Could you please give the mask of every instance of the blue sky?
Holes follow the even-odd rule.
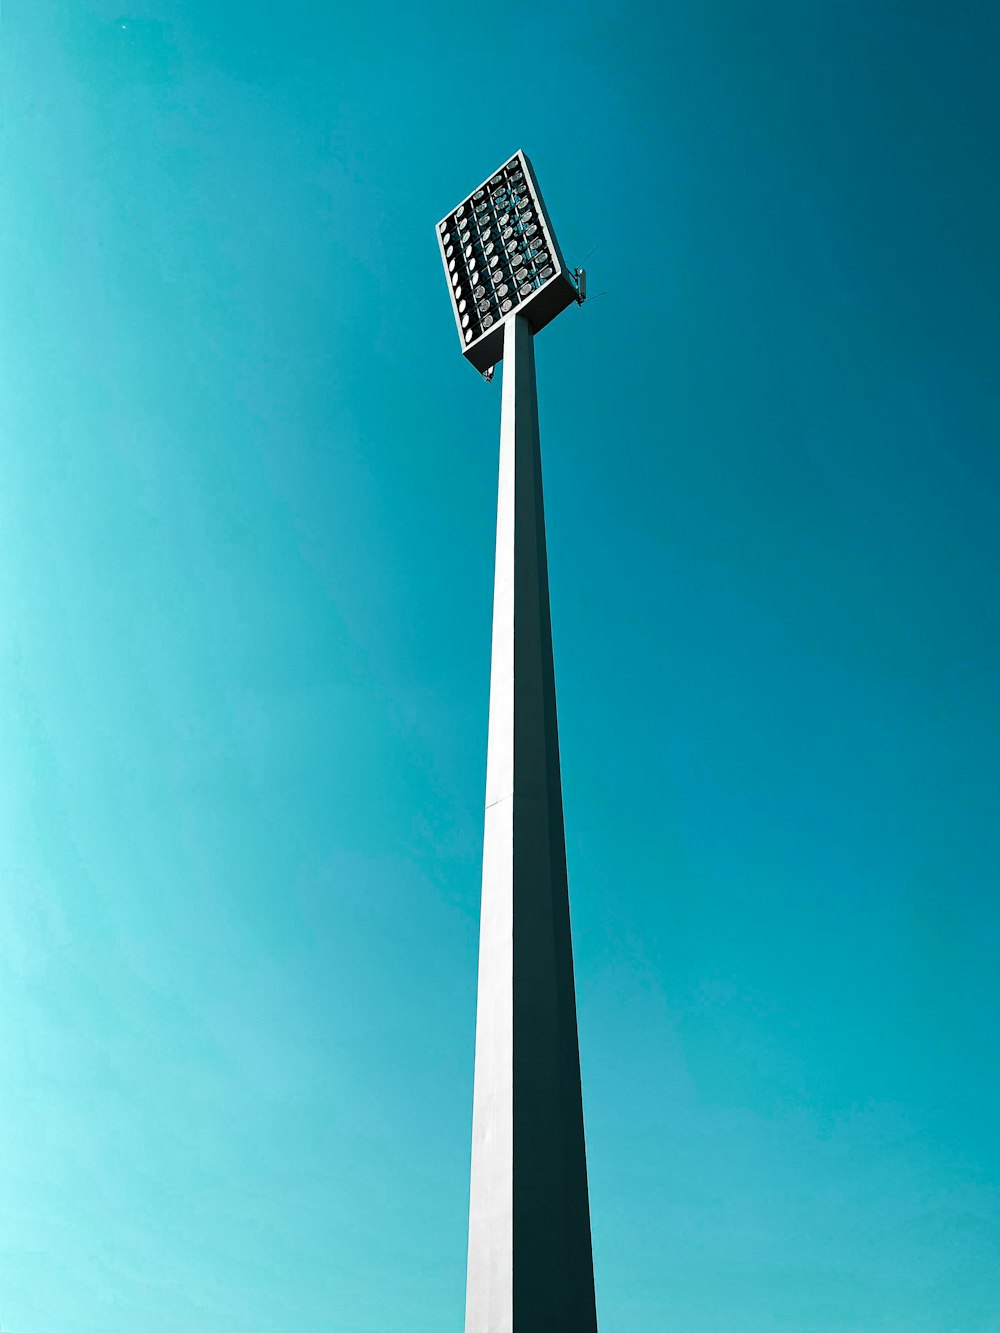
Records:
[[[518,146],[531,154],[568,260],[590,259],[591,305],[568,311],[538,339],[543,452],[599,1312],[603,1333],[994,1333],[1000,1324],[997,458],[997,9],[985,3],[723,3],[389,7],[218,0],[37,0],[3,15],[6,111],[0,599],[0,1314],[14,1333],[377,1333],[461,1330],[499,395],[461,361],[433,234],[434,222]]]

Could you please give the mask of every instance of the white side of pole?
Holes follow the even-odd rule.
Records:
[[[466,1333],[511,1333],[513,1322],[513,882],[515,463],[518,413],[516,359],[532,334],[516,317],[508,322],[504,332],[498,496],[478,988],[466,1320]]]

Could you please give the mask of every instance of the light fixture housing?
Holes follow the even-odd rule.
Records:
[[[539,331],[569,305],[580,299],[574,274],[566,268],[529,159],[519,150],[438,223],[436,232],[463,356],[483,374],[502,359],[504,321],[524,314],[533,332]],[[463,326],[455,277],[468,290],[477,285],[479,269],[487,271],[509,287],[509,309],[498,319],[494,313],[473,311],[471,329]],[[447,253],[470,216],[477,216],[481,222],[480,233],[489,226],[497,239],[511,224],[518,239],[525,237],[525,227],[531,227],[530,248],[543,252],[544,262],[536,265],[528,260],[526,277],[517,277],[525,263],[523,255],[508,256],[505,247],[497,250],[495,240],[476,238],[470,256],[460,246]]]

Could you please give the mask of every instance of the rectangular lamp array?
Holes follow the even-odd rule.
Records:
[[[528,160],[520,151],[438,224],[437,233],[463,353],[478,369],[485,371],[502,357],[502,322],[508,315],[524,313],[535,332],[578,297],[576,286],[565,269]]]

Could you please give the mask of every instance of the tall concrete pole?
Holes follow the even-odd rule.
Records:
[[[596,1333],[596,1314],[561,789],[541,475],[533,335],[524,316],[510,316],[504,330],[500,458],[475,1068],[466,1333]]]

